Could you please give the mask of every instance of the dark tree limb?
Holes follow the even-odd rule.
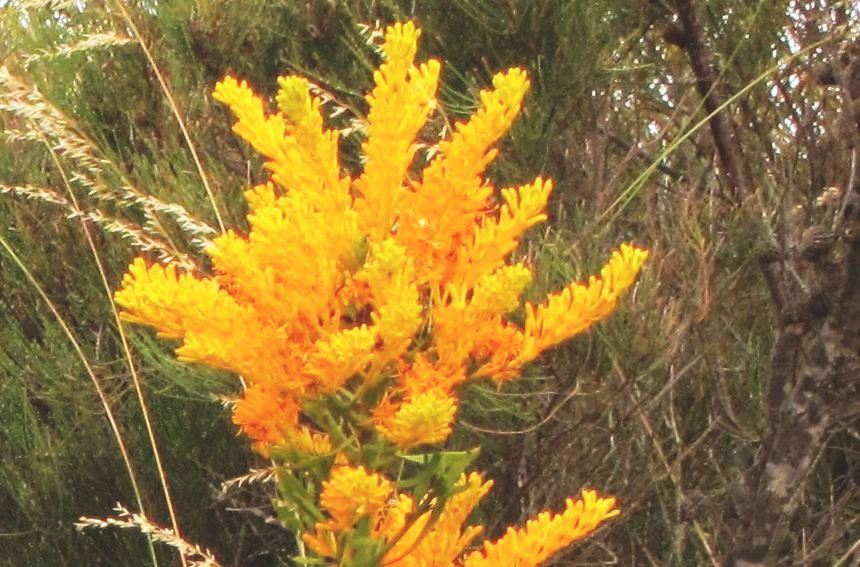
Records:
[[[714,113],[724,102],[715,85],[712,57],[705,41],[703,31],[697,14],[691,0],[674,0],[681,28],[669,27],[674,30],[674,43],[683,47],[687,53],[696,81],[697,90],[703,99],[703,105],[708,114]],[[742,151],[735,137],[727,114],[723,111],[713,115],[709,121],[709,125],[715,145],[721,167],[736,196],[741,199],[750,193],[742,165]]]
[[[828,436],[840,423],[851,422],[860,417],[860,188],[852,169],[851,179],[846,180],[844,202],[834,222],[804,227],[797,247],[763,259],[762,265],[776,308],[779,327],[771,358],[768,434],[764,441],[761,460],[746,480],[750,490],[749,500],[742,510],[736,545],[725,563],[745,567],[772,565],[785,551],[781,549],[790,521],[797,511],[805,482]],[[852,136],[845,136],[846,154],[854,154]],[[798,286],[787,273],[797,273],[805,285]],[[844,95],[852,105],[855,96],[847,88]],[[853,122],[856,132],[860,132],[860,123]]]

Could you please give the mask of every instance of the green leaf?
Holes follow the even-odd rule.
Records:
[[[379,540],[372,537],[372,519],[366,516],[361,519],[353,529],[350,535],[349,543],[352,553],[350,557],[350,565],[373,567],[379,565],[381,558],[385,550],[385,544]]]
[[[289,504],[293,504],[297,509],[298,514],[304,521],[304,526],[309,526],[317,522],[323,521],[325,518],[315,503],[316,499],[314,494],[309,491],[309,487],[290,472],[282,469],[278,474],[278,491],[282,499]]]
[[[323,559],[314,557],[307,557],[295,556],[291,558],[292,563],[293,562],[300,565],[325,565],[329,562]]]
[[[455,492],[454,486],[466,469],[479,455],[480,449],[476,448],[468,451],[447,451],[408,455],[401,455],[400,458],[408,463],[417,465],[421,468],[415,476],[401,480],[397,484],[398,488],[405,489],[410,489],[415,499],[420,502],[427,493],[432,492],[435,496],[446,499]]]

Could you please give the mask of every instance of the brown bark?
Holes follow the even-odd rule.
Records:
[[[674,0],[681,26],[676,32],[683,32],[683,39],[676,39],[675,43],[681,45],[687,53],[696,81],[697,90],[703,99],[704,108],[709,115],[713,113],[725,102],[715,86],[712,58],[697,14],[691,0]],[[715,145],[721,168],[736,197],[742,198],[749,194],[748,186],[742,166],[742,151],[734,135],[727,113],[722,111],[713,115],[709,121],[709,125]]]

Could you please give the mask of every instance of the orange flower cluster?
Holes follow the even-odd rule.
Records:
[[[528,522],[524,528],[509,528],[499,540],[484,543],[481,549],[465,553],[467,547],[482,530],[481,526],[462,527],[465,521],[492,486],[492,482],[483,482],[477,473],[462,476],[456,486],[459,490],[434,519],[432,511],[423,512],[410,522],[409,518],[415,514],[416,504],[410,496],[403,493],[392,499],[393,484],[377,474],[369,474],[361,467],[336,467],[324,485],[321,499],[324,509],[332,516],[330,521],[317,523],[315,534],[304,534],[304,542],[323,558],[343,557],[339,544],[338,533],[352,528],[360,517],[365,516],[372,520],[371,535],[386,545],[380,564],[386,567],[485,567],[511,566],[524,567],[537,566],[560,550],[590,534],[604,521],[619,514],[614,498],[600,498],[595,491],[584,491],[580,500],[568,499],[564,512],[557,514],[543,513]]]
[[[514,377],[540,353],[580,333],[613,310],[620,295],[632,285],[648,252],[625,243],[615,252],[598,277],[570,285],[538,305],[525,304],[525,325],[519,328],[506,317],[520,307],[520,296],[531,283],[531,267],[510,259],[524,232],[543,220],[552,182],[542,179],[497,191],[482,175],[497,153],[494,147],[516,118],[529,85],[525,71],[515,68],[494,76],[492,89],[481,91],[478,111],[456,126],[421,170],[417,137],[435,107],[440,62],[415,63],[419,31],[410,23],[389,27],[382,48],[386,60],[374,74],[376,86],[368,96],[364,171],[354,180],[340,168],[337,131],[325,129],[320,99],[311,95],[306,79],[282,76],[274,113],[246,83],[228,76],[215,87],[214,98],[228,106],[236,117],[234,131],[264,157],[271,179],[247,191],[249,233],[226,232],[207,248],[214,275],[194,275],[135,259],[115,296],[126,320],[154,327],[161,336],[180,340],[178,358],[232,371],[242,376],[247,387],[234,406],[233,420],[264,456],[276,452],[361,461],[360,444],[378,438],[400,452],[444,443],[451,434],[458,408],[457,387],[468,379],[485,378],[501,383]],[[451,564],[477,532],[473,528],[459,533],[464,518],[490,486],[473,477],[463,480],[464,490],[447,502],[442,514],[409,519],[419,504],[400,493],[391,505],[392,484],[354,463],[334,466],[319,501],[330,516],[307,541],[322,556],[338,552],[336,533],[351,528],[360,517],[376,517],[375,536],[388,543],[386,564],[429,564],[406,559],[431,544],[451,551],[441,564]],[[464,561],[466,565],[491,564],[501,554],[525,554],[539,540],[556,551],[616,513],[612,501],[587,493],[559,516],[543,516]],[[336,414],[318,408],[335,402]]]

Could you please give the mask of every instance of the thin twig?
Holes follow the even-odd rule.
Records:
[[[577,384],[560,402],[556,404],[546,416],[542,420],[535,424],[524,429],[516,430],[499,430],[487,429],[473,425],[463,420],[458,421],[465,428],[477,432],[506,436],[523,435],[535,431],[550,421],[563,406],[571,399],[579,393],[579,384]]]

